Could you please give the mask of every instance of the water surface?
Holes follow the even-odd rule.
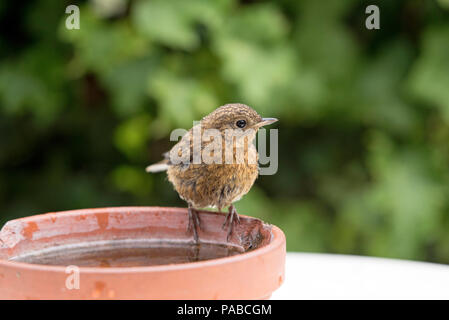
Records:
[[[33,264],[66,266],[73,265],[81,267],[128,267],[149,266],[175,264],[193,262],[226,257],[242,253],[242,248],[219,244],[206,244],[172,243],[164,242],[160,243],[125,241],[116,240],[112,241],[106,241],[67,245],[59,246],[48,248],[38,251],[31,252],[9,259],[15,261]]]

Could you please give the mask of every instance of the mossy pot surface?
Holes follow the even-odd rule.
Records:
[[[205,211],[200,212],[201,228],[199,232],[200,245],[194,244],[190,233],[186,231],[188,225],[187,210],[183,208],[149,207],[113,207],[48,213],[9,221],[0,231],[0,299],[265,299],[284,282],[285,250],[286,241],[283,232],[278,228],[251,217],[241,216],[241,223],[235,226],[231,238],[227,241],[226,230],[221,227],[225,219],[224,215]]]

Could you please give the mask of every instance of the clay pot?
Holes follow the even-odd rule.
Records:
[[[202,229],[199,233],[201,245],[192,245],[192,236],[186,230],[188,224],[187,210],[182,208],[142,207],[119,207],[113,208],[88,209],[44,214],[8,221],[0,232],[0,299],[265,299],[282,284],[284,277],[285,251],[285,236],[279,228],[265,224],[258,219],[242,216],[240,225],[236,225],[230,241],[226,241],[226,231],[222,229],[224,215],[204,211],[200,213]],[[156,252],[161,260],[170,263],[161,265],[141,266],[128,257],[118,257],[111,267],[99,260],[97,264],[77,265],[76,256],[86,248],[94,248],[93,255],[105,248],[116,250],[128,246],[141,247],[144,252]],[[165,258],[163,247],[168,244],[171,252],[178,250],[178,257],[188,257],[187,261],[171,261],[169,253]],[[58,264],[68,251],[78,267],[68,267],[63,263]],[[204,260],[219,254],[226,257]]]

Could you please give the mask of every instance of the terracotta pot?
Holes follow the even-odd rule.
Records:
[[[265,224],[258,219],[242,216],[240,225],[236,225],[230,241],[226,241],[226,231],[222,229],[224,215],[204,211],[200,213],[202,229],[199,233],[202,245],[182,248],[192,242],[192,237],[186,230],[188,222],[186,209],[180,208],[146,207],[119,207],[113,208],[88,209],[44,214],[8,221],[0,232],[0,299],[261,299],[268,298],[284,281],[285,247],[285,236],[279,228]],[[96,266],[80,266],[76,269],[56,264],[64,252],[76,252],[84,247],[97,248],[118,248],[126,243],[133,245],[139,244],[148,249],[148,246],[178,245],[182,250],[193,251],[194,262],[146,266],[138,266],[126,258],[117,260],[117,266],[103,267],[100,260]],[[235,255],[207,260],[203,259],[222,250],[245,251]],[[50,257],[44,264],[29,261],[42,259]]]

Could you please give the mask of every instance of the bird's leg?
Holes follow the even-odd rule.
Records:
[[[222,226],[223,230],[227,224],[228,225],[227,240],[228,242],[230,237],[230,236],[232,233],[234,221],[239,224],[240,223],[240,219],[238,214],[233,204],[231,204],[228,209],[228,214],[226,215],[225,220]]]
[[[192,246],[192,248],[188,258],[189,258],[189,262],[194,262],[199,261],[200,245],[197,243],[196,245]]]
[[[189,221],[187,230],[188,232],[192,231],[195,242],[196,243],[200,242],[199,241],[198,234],[198,230],[201,226],[200,224],[200,220],[198,212],[197,212],[189,203],[188,208]]]

